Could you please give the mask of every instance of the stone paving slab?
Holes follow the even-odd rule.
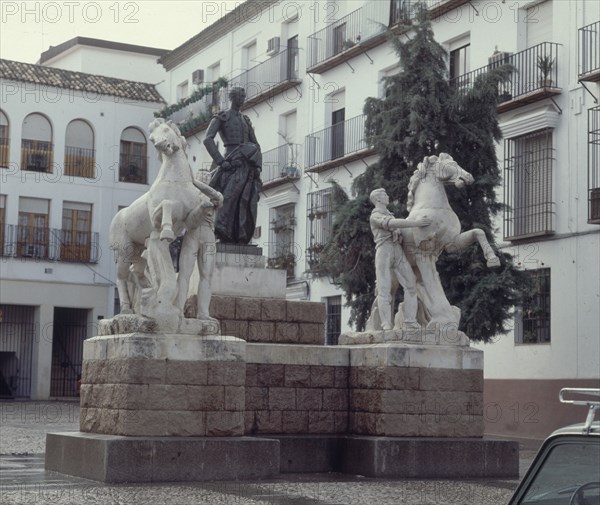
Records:
[[[336,474],[288,474],[266,481],[169,484],[108,485],[45,471],[43,451],[47,432],[78,430],[78,404],[70,402],[0,402],[0,503],[10,505],[50,504],[63,505],[113,504],[144,505],[230,504],[241,505],[373,505],[455,505],[473,504],[484,505],[499,505],[507,502],[517,484],[517,480],[398,480],[376,479]],[[521,451],[521,476],[525,472],[535,453],[535,445]]]

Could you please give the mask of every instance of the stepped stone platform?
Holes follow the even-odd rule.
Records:
[[[510,478],[518,476],[518,444],[483,439],[483,352],[466,346],[424,345],[396,343],[333,346],[245,341],[235,337],[211,335],[128,334],[96,337],[85,342],[82,380],[80,433],[48,434],[47,469],[107,482],[201,481],[272,477],[280,472],[313,472],[332,471],[386,478],[422,477],[445,478]],[[262,314],[262,304],[252,304],[252,314]],[[241,315],[250,308],[240,301]]]

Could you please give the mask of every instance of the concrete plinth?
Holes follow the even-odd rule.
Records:
[[[271,478],[279,473],[279,441],[272,439],[242,437],[210,438],[190,437],[178,438],[156,437],[129,437],[81,433],[48,433],[46,442],[45,469],[52,471],[108,483],[199,481],[254,479]]]

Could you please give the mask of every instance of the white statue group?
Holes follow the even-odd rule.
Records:
[[[115,251],[117,266],[117,284],[122,314],[134,314],[155,320],[160,331],[175,332],[180,330],[194,264],[198,264],[199,278],[197,293],[197,320],[212,321],[209,314],[212,276],[216,253],[214,227],[216,210],[223,204],[223,195],[202,181],[195,179],[185,153],[187,142],[174,123],[158,118],[150,124],[150,140],[158,151],[162,166],[148,192],[117,213],[111,224],[110,233],[111,248]],[[482,230],[476,229],[461,233],[459,220],[449,205],[443,184],[453,184],[459,188],[474,181],[473,177],[456,163],[450,155],[443,153],[438,156],[424,157],[409,182],[408,219],[396,219],[387,208],[390,199],[383,188],[376,189],[369,195],[374,206],[370,221],[376,247],[376,296],[366,330],[436,331],[457,330],[461,311],[448,303],[435,264],[442,251],[458,251],[475,242],[480,243],[489,267],[501,265]],[[179,273],[175,270],[168,245],[185,230],[179,261]],[[403,287],[404,299],[394,317],[392,306],[398,286]]]
[[[117,286],[122,314],[135,314],[156,320],[158,330],[174,333],[180,329],[194,263],[198,264],[199,274],[197,319],[210,321],[209,308],[211,293],[211,281],[216,252],[214,229],[215,211],[223,202],[223,196],[203,181],[195,179],[185,153],[187,142],[173,122],[158,118],[150,124],[150,140],[158,151],[161,167],[157,176],[148,191],[129,206],[119,211],[113,219],[110,229],[110,244],[116,255],[117,271]],[[168,245],[185,230],[179,261],[179,274],[175,270]]]
[[[457,164],[450,155],[443,153],[438,156],[425,157],[410,180],[407,207],[409,214],[407,219],[396,219],[387,208],[390,199],[383,188],[373,190],[370,198],[375,207],[369,220],[376,247],[375,265],[376,269],[376,296],[366,330],[398,330],[411,334],[420,333],[422,329],[431,330],[447,335],[456,335],[460,319],[460,308],[450,305],[445,295],[436,267],[436,262],[442,251],[454,252],[459,251],[476,242],[481,246],[489,268],[499,266],[500,262],[487,240],[483,230],[475,229],[460,233],[460,221],[449,205],[444,185],[453,184],[459,188],[474,182],[474,178]],[[403,287],[404,299],[393,318],[393,303],[398,285]]]

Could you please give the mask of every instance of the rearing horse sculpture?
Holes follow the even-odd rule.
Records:
[[[488,267],[497,267],[501,263],[489,243],[482,229],[474,229],[461,233],[459,220],[450,206],[444,186],[452,184],[459,188],[474,183],[474,177],[458,165],[449,154],[442,153],[438,156],[427,156],[418,166],[410,180],[407,207],[409,211],[408,219],[413,221],[426,217],[432,220],[429,226],[405,228],[401,230],[402,240],[402,248],[415,273],[417,283],[416,287],[419,306],[417,320],[421,327],[438,330],[452,328],[457,330],[460,320],[460,308],[450,305],[445,295],[436,267],[437,259],[442,252],[458,252],[477,242],[483,251]],[[378,330],[382,328],[375,300],[367,326],[367,330]],[[397,331],[404,328],[403,310],[397,310],[394,327]],[[392,301],[398,285],[396,281],[392,287]]]
[[[474,243],[479,243],[489,268],[500,266],[500,261],[489,244],[484,231],[480,229],[474,229],[461,233],[459,220],[449,204],[444,185],[454,184],[458,189],[471,184],[475,181],[473,176],[458,165],[449,154],[442,153],[438,156],[427,156],[418,166],[409,183],[409,192],[407,201],[408,219],[415,219],[426,216],[432,220],[432,224],[422,228],[407,228],[402,231],[403,239],[403,248],[410,263],[416,267],[418,297],[422,303],[421,324],[426,323],[429,328],[437,324],[445,325],[449,323],[458,327],[460,319],[460,309],[450,305],[445,295],[436,267],[436,261],[442,252],[459,252]]]
[[[121,306],[121,313],[138,313],[151,317],[172,317],[175,321],[180,315],[185,299],[181,300],[180,292],[187,294],[187,284],[180,289],[178,283],[187,283],[189,279],[177,279],[170,255],[169,244],[185,227],[189,216],[206,206],[206,199],[201,192],[217,205],[222,202],[222,195],[208,185],[194,179],[191,168],[185,154],[187,143],[175,124],[159,117],[150,124],[150,140],[158,151],[161,167],[155,180],[147,192],[115,215],[110,228],[110,247],[116,252],[117,272],[117,285]],[[153,299],[140,302],[140,295],[144,291]]]

